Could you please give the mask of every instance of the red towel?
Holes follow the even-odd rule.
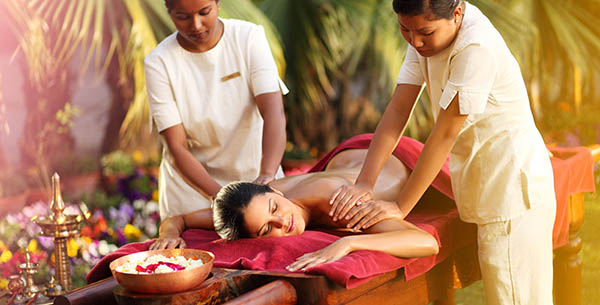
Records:
[[[378,275],[404,267],[405,276],[409,280],[424,273],[443,260],[455,249],[466,245],[472,242],[475,234],[475,226],[466,224],[458,220],[457,212],[454,206],[448,204],[433,207],[419,206],[406,219],[415,224],[433,235],[440,245],[440,253],[435,256],[416,259],[402,259],[381,252],[364,250],[354,252],[335,262],[321,265],[305,270],[311,274],[323,274],[335,282],[347,288],[353,288]],[[229,242],[218,239],[216,232],[201,230],[187,230],[182,236],[190,248],[209,250],[215,254],[214,267],[261,270],[280,272],[287,272],[284,268],[302,254],[315,251],[324,247],[340,237],[319,231],[306,231],[303,235],[277,238],[245,239]],[[87,275],[87,282],[91,283],[110,276],[109,263],[124,255],[147,250],[152,241],[142,243],[132,243],[124,246],[102,259]],[[393,154],[412,169],[424,144],[409,138],[403,138]],[[311,171],[321,171],[330,159],[341,150],[355,148],[368,148],[372,134],[356,136],[344,142],[318,162]],[[451,188],[447,164],[434,182],[434,186],[443,194],[451,195]]]
[[[333,281],[347,288],[353,288],[376,276],[392,270],[403,268],[407,280],[420,276],[445,259],[455,250],[476,242],[476,226],[459,221],[457,209],[453,205],[433,203],[417,205],[406,219],[433,235],[440,245],[439,255],[424,258],[402,259],[380,252],[363,250],[354,252],[335,262],[321,265],[308,269],[307,273],[325,275]],[[189,247],[211,251],[215,254],[214,267],[262,270],[281,272],[300,255],[320,249],[338,239],[338,236],[316,231],[306,231],[303,235],[278,238],[246,239],[229,242],[218,239],[216,232],[201,230],[187,230],[182,236]],[[568,195],[584,191],[593,191],[592,161],[585,156],[585,150],[578,148],[565,152],[561,149],[553,149],[559,158],[553,158],[552,163],[554,169],[558,203],[557,214],[557,226],[555,226],[555,246],[568,236],[567,209]],[[117,258],[128,254],[147,250],[152,241],[141,243],[134,243],[126,245],[102,259],[87,276],[88,284],[110,276],[109,263]],[[412,139],[403,137],[394,153],[409,168],[413,169],[423,144]],[[368,148],[372,135],[367,134],[354,137],[342,143],[331,152],[323,157],[310,171],[318,171],[324,169],[328,161],[337,153],[345,149],[358,148]],[[448,197],[452,196],[449,173],[446,163],[432,185]],[[586,155],[591,157],[588,150]]]
[[[595,188],[593,172],[594,161],[589,149],[582,147],[564,147],[547,147],[552,153],[551,161],[553,169],[554,177],[555,194],[557,202],[557,210],[553,232],[553,245],[555,249],[568,244],[569,232],[568,205],[570,195],[582,192],[594,192]]]

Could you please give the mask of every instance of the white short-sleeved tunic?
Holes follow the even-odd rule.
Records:
[[[405,59],[397,80],[398,84],[426,85],[432,105],[435,120],[441,108],[446,109],[458,93],[460,114],[468,115],[450,154],[450,168],[453,191],[461,219],[468,222],[482,224],[513,219],[523,214],[526,210],[547,204],[555,204],[553,174],[547,151],[542,138],[534,123],[527,93],[519,66],[499,33],[477,7],[467,3],[462,24],[455,40],[447,49],[431,57],[422,57],[412,46],[408,48]]]
[[[186,132],[191,152],[201,163],[216,182],[222,185],[237,180],[251,181],[258,176],[262,154],[262,143],[263,121],[254,99],[258,95],[282,90],[285,95],[287,90],[281,81],[262,26],[239,20],[221,19],[224,26],[223,35],[215,47],[203,53],[192,53],[182,48],[177,41],[175,32],[160,43],[145,59],[145,71],[150,113],[159,132],[182,122]],[[210,201],[189,185],[177,171],[167,146],[163,145],[163,159],[160,166],[159,187],[159,204],[161,218],[182,214],[210,206]]]

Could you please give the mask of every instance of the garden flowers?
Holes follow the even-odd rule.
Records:
[[[73,285],[76,287],[84,285],[85,276],[89,271],[101,258],[127,243],[147,240],[156,236],[160,222],[156,197],[156,171],[151,168],[157,165],[157,161],[143,162],[144,156],[139,151],[130,155],[117,151],[102,158],[103,169],[104,187],[91,196],[83,198],[90,208],[92,215],[82,226],[79,237],[68,239],[67,244],[67,254],[71,261]],[[39,236],[40,228],[31,221],[32,216],[49,215],[49,203],[40,201],[25,207],[20,212],[7,215],[0,222],[0,289],[6,289],[8,277],[19,273],[17,266],[25,261],[25,249],[29,250],[33,262],[40,264],[39,281],[48,281],[54,267],[54,244],[52,238]],[[80,214],[76,205],[67,203],[65,213],[70,214]]]

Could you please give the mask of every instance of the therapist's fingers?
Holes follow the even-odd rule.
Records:
[[[273,175],[260,175],[252,182],[259,184],[267,184],[275,179]]]
[[[348,199],[348,200],[339,211],[338,215],[337,213],[337,218],[340,219],[345,219],[349,211],[356,206],[359,205],[360,199],[362,197],[354,196]]]
[[[336,221],[339,219],[342,219],[346,212],[355,205],[357,200],[362,197],[362,194],[358,193],[354,186],[348,186],[342,195],[337,197],[338,204],[337,204],[333,214],[333,220]]]
[[[355,230],[368,228],[377,223],[383,220],[392,218],[397,219],[404,219],[405,216],[398,206],[395,202],[383,201],[371,201],[369,204],[370,206],[367,213],[359,216],[360,220],[354,227]],[[357,214],[361,214],[361,210]]]
[[[357,224],[353,226],[353,230],[357,231],[359,230],[363,230],[368,228],[372,225],[377,223],[387,218],[385,216],[383,213],[379,212],[374,212],[376,213],[369,213],[360,219],[360,220]]]
[[[370,202],[368,203],[364,203],[360,205],[355,206],[347,213],[346,218],[350,220],[348,222],[346,226],[346,227],[350,228],[355,226],[360,220],[368,214],[371,208],[371,204]]]
[[[340,208],[340,205],[344,202],[343,198],[347,195],[347,186],[341,186],[334,194],[334,195],[330,201],[331,206],[329,214],[330,217],[334,217],[338,208]]]

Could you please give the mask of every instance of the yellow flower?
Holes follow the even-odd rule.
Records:
[[[159,193],[158,190],[154,190],[152,193],[152,201],[157,202],[158,202],[159,197]]]
[[[0,242],[0,251],[3,251],[8,249],[8,248],[1,240]]]
[[[27,247],[30,253],[34,253],[38,252],[38,244],[37,240],[33,239],[31,239]]]
[[[7,290],[8,288],[8,283],[9,283],[7,279],[0,277],[0,290]]]
[[[144,157],[143,153],[141,151],[137,150],[136,150],[132,153],[132,157],[133,161],[137,164],[139,164],[143,163]]]
[[[77,254],[79,249],[79,245],[78,244],[74,238],[70,238],[67,242],[67,253],[69,257],[75,257]]]
[[[286,151],[288,152],[293,150],[294,146],[295,145],[291,142],[286,142],[285,152]]]
[[[123,229],[123,233],[127,239],[133,240],[141,238],[142,232],[136,227],[130,224],[127,224]]]
[[[9,250],[7,249],[3,251],[2,252],[0,256],[0,263],[4,263],[8,261],[12,258],[12,252]]]
[[[82,244],[84,248],[87,248],[92,243],[92,239],[90,237],[86,236],[81,236],[79,240],[80,240],[80,244]]]

